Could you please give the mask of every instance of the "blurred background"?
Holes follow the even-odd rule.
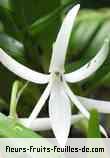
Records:
[[[4,49],[7,53],[21,63],[35,70],[42,72],[48,73],[48,71],[52,50],[52,45],[60,28],[63,18],[68,10],[75,4],[80,3],[81,7],[78,17],[77,17],[75,26],[72,33],[69,45],[66,63],[65,66],[67,72],[73,71],[83,65],[93,57],[97,53],[103,42],[106,37],[110,38],[110,0],[57,0],[52,1],[52,0],[12,0],[0,0],[0,47]],[[82,82],[75,84],[70,85],[76,94],[93,98],[105,100],[110,100],[110,52],[107,59],[103,65],[93,76]],[[23,84],[26,82],[14,75],[1,65],[0,66],[0,111],[7,115],[9,114],[10,100],[11,93],[13,84],[15,80],[19,80]],[[41,86],[30,83],[24,91],[21,97],[17,106],[17,113],[19,117],[27,117],[31,112],[33,108],[41,94],[45,86]],[[110,119],[109,115],[101,117],[102,122],[109,132],[110,122],[109,124]],[[48,116],[48,103],[46,104],[40,114],[41,117]],[[71,131],[70,136],[74,137],[79,132],[79,136],[83,135],[77,128],[76,129]],[[72,112],[76,112],[75,108]],[[76,130],[77,132],[73,132]]]

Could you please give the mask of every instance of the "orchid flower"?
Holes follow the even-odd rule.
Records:
[[[71,33],[74,25],[76,16],[80,7],[79,3],[78,5],[74,6],[68,13],[64,19],[63,23],[59,32],[56,40],[53,46],[53,51],[49,71],[50,74],[45,74],[38,72],[36,72],[22,65],[16,61],[8,55],[1,49],[0,50],[0,61],[4,66],[17,75],[22,78],[31,82],[38,84],[47,84],[47,86],[35,107],[27,120],[24,120],[26,126],[31,127],[33,123],[35,125],[37,126],[37,122],[42,120],[36,119],[36,118],[43,107],[47,99],[49,98],[49,117],[47,121],[48,128],[50,128],[50,124],[57,139],[59,143],[63,146],[66,142],[69,134],[71,123],[74,122],[74,118],[71,114],[71,108],[72,102],[76,106],[81,114],[88,119],[89,119],[90,115],[88,110],[92,108],[96,108],[99,112],[110,112],[110,109],[109,102],[99,101],[94,100],[85,98],[78,96],[75,95],[69,87],[67,83],[67,82],[74,83],[81,81],[87,78],[93,74],[104,62],[108,54],[109,48],[109,43],[108,39],[105,40],[103,45],[102,47],[94,58],[89,62],[81,68],[70,73],[65,74],[64,64],[67,50]],[[100,126],[101,131],[106,135],[104,129]],[[43,125],[42,123],[42,126],[46,126],[45,125],[46,118]],[[82,116],[77,115],[77,119]],[[35,126],[33,127],[35,130]]]

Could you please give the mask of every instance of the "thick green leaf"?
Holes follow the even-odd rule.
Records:
[[[47,15],[43,17],[42,17],[33,23],[29,28],[29,32],[33,35],[38,33],[47,28],[49,24],[51,24],[59,15],[60,17],[60,12],[65,8],[61,6],[62,7],[59,7]]]
[[[24,54],[24,49],[23,44],[13,38],[9,36],[4,33],[0,33],[0,47],[5,50],[8,54],[20,61],[23,62],[25,61]]]
[[[28,29],[31,34],[33,35],[38,33],[45,29],[49,26],[49,24],[53,23],[58,17],[59,16],[61,16],[61,12],[66,10],[66,9],[71,3],[68,2],[66,5],[65,3],[58,7],[54,10],[48,14],[38,19],[30,26],[29,25],[29,29]]]
[[[101,12],[97,12],[92,10],[82,10],[79,14],[79,15],[76,20],[76,25],[74,30],[73,28],[73,30],[70,41],[70,50],[74,56],[74,52],[76,56],[77,54],[79,58],[80,57],[87,57],[85,56],[91,57],[97,52],[100,47],[103,41],[103,39],[99,39],[102,41],[101,43],[98,43],[98,49],[92,51],[93,45],[91,46],[93,40],[95,47],[96,45],[96,40],[94,43],[94,38],[97,34],[98,30],[100,30],[100,28],[103,24],[105,19],[109,18],[108,14],[102,14]]]
[[[7,9],[1,6],[0,7],[0,20],[3,24],[6,34],[7,33],[13,37],[19,40],[22,40],[22,35],[19,30],[12,17],[12,16],[11,12]]]
[[[86,21],[82,22],[78,25],[78,26],[76,30],[73,29],[73,31],[70,42],[70,47],[72,51],[70,52],[74,52],[72,54],[76,53],[77,54],[79,53],[77,52],[83,51],[88,45],[91,40],[92,37],[96,31],[100,24],[101,23],[97,20],[95,21],[91,20]]]
[[[101,138],[101,136],[99,126],[99,114],[98,113],[95,109],[91,111],[90,114],[90,118],[88,124],[88,138]]]
[[[35,133],[31,130],[27,128],[26,128],[17,122],[17,121],[7,117],[5,115],[1,114],[0,115],[0,137],[9,138],[37,138],[41,137],[39,135]]]
[[[100,28],[97,32],[97,33],[94,37],[94,38],[90,44],[90,45],[86,52],[90,55],[92,56],[95,55],[100,48],[103,43],[103,42],[105,38],[109,38],[110,40],[110,34],[107,33],[110,32],[110,21],[105,21],[105,22]]]
[[[12,10],[14,14],[14,18],[16,22],[19,26],[21,28],[23,28],[31,24],[37,19],[40,17],[44,16],[44,15],[49,13],[51,11],[58,6],[59,2],[58,0],[53,1],[49,0],[45,1],[41,0],[33,0],[29,1],[25,0],[10,0],[11,10]]]
[[[30,1],[24,0],[10,0],[11,10],[13,14],[13,18],[18,27],[22,32],[24,37],[23,44],[24,42],[25,52],[29,60],[30,65],[34,68],[38,70],[44,71],[43,67],[44,68],[45,67],[42,61],[43,56],[44,58],[44,53],[48,53],[46,55],[46,57],[50,55],[50,51],[52,46],[53,41],[54,42],[58,29],[59,21],[60,17],[59,17],[47,27],[50,29],[43,29],[45,30],[41,32],[39,36],[37,35],[34,37],[31,36],[27,30],[28,27],[32,24],[38,19],[42,18],[46,15],[47,15],[57,8],[60,7],[60,1],[58,0],[53,1],[49,0],[45,1],[41,0],[34,0]],[[46,62],[49,63],[49,61]],[[48,60],[47,58],[46,60]]]

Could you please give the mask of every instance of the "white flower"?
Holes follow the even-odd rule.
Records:
[[[98,101],[81,97],[75,95],[71,90],[67,84],[67,82],[75,83],[85,79],[93,74],[104,62],[107,56],[109,48],[109,43],[108,39],[105,40],[103,45],[102,47],[94,58],[89,62],[81,68],[73,72],[66,74],[65,73],[64,64],[67,50],[70,37],[72,29],[73,28],[75,19],[79,9],[80,5],[79,4],[77,5],[71,9],[65,18],[57,37],[57,38],[53,46],[53,52],[49,70],[50,74],[44,74],[37,72],[34,71],[24,66],[17,62],[9,56],[1,49],[0,50],[0,62],[11,71],[20,77],[31,82],[39,84],[44,84],[48,83],[48,84],[37,104],[31,114],[28,120],[24,120],[24,122],[28,122],[28,126],[30,127],[34,126],[33,129],[37,128],[38,124],[37,125],[38,122],[42,123],[41,119],[36,120],[36,118],[41,110],[49,96],[49,113],[50,119],[44,119],[43,122],[39,128],[42,129],[43,126],[49,128],[51,126],[58,141],[62,146],[65,145],[70,130],[71,122],[73,123],[75,118],[79,119],[82,118],[81,114],[89,120],[90,115],[88,111],[88,110],[92,108],[96,108],[99,112],[109,113],[110,111],[110,107],[109,102],[102,101]],[[71,103],[75,104],[81,113],[71,119]],[[105,134],[106,134],[103,128],[100,125],[101,131]]]

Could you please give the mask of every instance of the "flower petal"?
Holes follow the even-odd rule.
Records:
[[[32,112],[30,116],[29,117],[27,127],[30,127],[32,122],[34,121],[32,120],[36,120],[35,119],[38,115],[44,105],[46,101],[49,96],[51,88],[51,81],[47,86],[39,100],[35,106],[35,107]]]
[[[69,99],[64,91],[62,84],[60,81],[56,80],[57,81],[54,81],[51,91],[50,99],[49,100],[49,113],[50,119],[52,126],[52,128],[56,137],[56,138],[58,141],[60,145],[60,146],[64,147],[65,145],[69,134],[71,122],[71,104]]]
[[[35,131],[44,131],[42,130],[46,131],[44,130],[49,130],[53,127],[51,127],[51,123],[50,118],[38,118],[34,120],[33,120],[31,124],[30,128]],[[72,115],[71,120],[71,124],[73,124],[79,121],[83,118],[85,117],[81,114],[75,114],[77,115]],[[25,127],[28,123],[29,119],[27,118],[20,118],[19,120],[21,124],[23,124]]]
[[[64,20],[64,21],[58,34],[56,41],[53,46],[53,52],[51,61],[50,65],[49,72],[64,72],[64,66],[65,58],[67,50],[70,37],[71,33],[75,20],[77,14],[80,6],[79,4],[77,5],[71,9]]]
[[[83,97],[77,96],[79,100],[83,105],[86,109],[91,110],[92,109],[96,109],[98,112],[103,113],[110,113],[110,101],[104,101],[92,99],[87,98]]]
[[[72,91],[67,84],[67,83],[64,82],[65,91],[68,96],[71,100],[76,106],[83,115],[88,119],[89,119],[90,114],[89,113],[86,109],[81,103],[78,98]]]
[[[64,83],[65,90],[68,96],[68,98],[69,96],[71,100],[76,106],[83,115],[88,119],[90,118],[90,114],[89,113],[86,109],[87,108],[83,107],[82,103],[80,101],[79,97],[78,97],[74,94],[66,83]],[[102,133],[102,135],[103,133],[106,138],[107,136],[107,134],[104,128],[100,125],[100,130]]]
[[[66,83],[64,83],[65,90],[67,94],[70,98],[71,100],[76,106],[83,115],[88,119],[90,118],[90,114],[89,113],[86,109],[87,108],[83,107],[82,103],[80,102],[79,97],[78,97],[74,94]],[[102,135],[103,133],[106,138],[107,136],[107,134],[104,128],[100,125],[100,130],[102,133]]]
[[[0,50],[0,61],[5,67],[18,76],[26,80],[36,83],[43,84],[48,83],[49,79],[50,76],[48,75],[37,72],[34,71],[19,63],[12,58],[8,55],[1,49]]]
[[[89,62],[85,65],[79,69],[70,73],[66,74],[65,73],[64,79],[65,77],[66,81],[71,82],[73,83],[78,82],[85,79],[94,73],[104,62],[107,57],[109,50],[109,41],[107,38],[104,42],[104,43],[102,47],[96,56]]]

